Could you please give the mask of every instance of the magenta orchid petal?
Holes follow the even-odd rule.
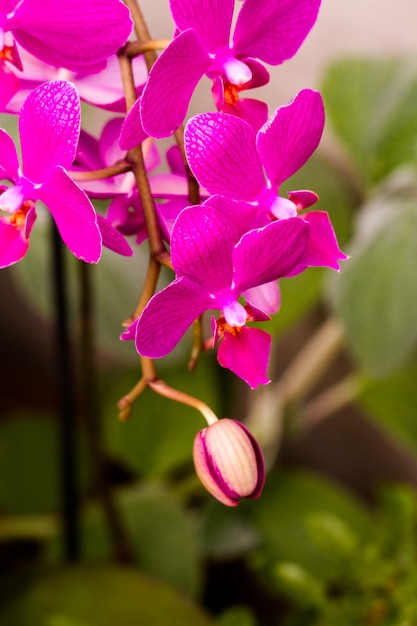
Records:
[[[229,195],[235,199],[251,201],[256,199],[265,186],[265,181],[261,162],[256,150],[255,137],[255,131],[248,123],[234,116],[220,113],[203,113],[190,119],[185,128],[184,138],[187,157],[191,168],[199,183],[211,193]]]
[[[254,57],[272,65],[277,65],[290,58],[296,53],[316,21],[320,5],[320,0],[263,0],[261,8],[258,0],[245,0],[238,16],[233,38],[233,50],[235,54]]]
[[[319,198],[317,194],[309,190],[297,190],[295,191],[289,191],[288,196],[291,202],[295,204],[298,211],[308,208],[315,204]]]
[[[97,222],[102,238],[102,244],[107,248],[123,256],[132,256],[134,252],[123,236],[107,219],[100,215],[97,215]]]
[[[257,207],[253,204],[231,199],[226,196],[216,194],[209,197],[202,205],[210,207],[226,215],[229,221],[232,222],[240,237],[248,231],[256,228],[260,228],[270,223],[270,217],[264,212],[259,212]]]
[[[150,179],[150,183],[152,194],[155,198],[161,197],[176,198],[174,197],[182,196],[186,201],[182,208],[189,205],[188,196],[189,191],[188,188],[187,180],[184,174],[180,175],[176,174],[156,174]]]
[[[43,201],[50,211],[52,215],[64,242],[76,257],[90,263],[95,263],[99,261],[101,254],[102,238],[97,223],[96,212],[85,194],[72,180],[62,168],[57,167],[53,173],[38,191],[38,198]]]
[[[141,108],[141,98],[138,98],[126,117],[121,128],[119,139],[119,147],[123,150],[129,150],[141,144],[149,135],[144,130],[142,124],[140,106]]]
[[[184,31],[190,28],[194,28],[202,45],[207,51],[211,52],[228,47],[234,7],[234,0],[192,0],[170,0],[170,8],[175,24],[180,31]]]
[[[174,225],[171,240],[171,256],[173,268],[178,275],[187,275],[203,286],[211,293],[217,293],[225,289],[230,289],[232,278],[232,254],[233,246],[238,240],[238,235],[235,229],[226,216],[207,206],[192,206],[183,210],[178,217]]]
[[[243,292],[243,295],[246,301],[261,311],[267,313],[268,315],[272,315],[278,312],[281,304],[281,296],[278,281],[275,280],[268,283],[251,288]]]
[[[157,138],[171,136],[184,120],[192,94],[196,86],[211,64],[211,60],[198,38],[195,30],[189,29],[178,35],[162,53],[153,66],[141,97],[141,118],[143,127],[149,135]]]
[[[138,321],[136,329],[136,348],[139,354],[151,358],[159,358],[165,356],[175,347],[192,323],[201,315],[203,311],[210,307],[210,295],[205,288],[187,277],[179,277],[164,289],[151,298]]]
[[[349,257],[340,250],[332,224],[327,213],[322,211],[311,211],[306,213],[302,216],[305,221],[310,224],[310,237],[304,255],[300,261],[291,272],[290,275],[294,275],[302,271],[309,266],[329,267],[337,271],[341,270],[339,261],[347,260]]]
[[[66,81],[52,81],[41,85],[30,93],[23,105],[19,119],[19,128],[21,140],[23,170],[25,175],[33,182],[42,182],[51,172],[55,166],[59,165],[66,168],[71,165],[75,157],[80,128],[80,105],[78,93],[73,85]]]
[[[106,59],[124,45],[129,37],[132,29],[132,22],[128,8],[119,0],[90,0],[86,3],[82,0],[25,0],[18,5],[8,21],[8,29],[12,31],[18,43],[39,59],[57,67],[65,67],[74,71],[81,71],[94,63],[103,65]]]
[[[9,221],[8,217],[0,216],[0,268],[5,268],[21,260],[25,255],[29,247],[29,239],[24,234],[24,229],[16,228],[16,226]]]
[[[7,66],[4,62],[0,60],[0,82],[1,86],[0,95],[0,112],[4,111],[12,98],[17,94],[20,88],[20,82],[18,77]],[[1,51],[1,45],[0,48]]]
[[[234,275],[236,290],[240,293],[249,289],[287,275],[293,269],[304,253],[310,234],[310,228],[302,218],[290,218],[286,220],[272,222],[261,229],[250,231],[243,236],[235,247],[233,255]]]
[[[180,212],[189,205],[189,200],[185,197],[177,197],[162,203],[156,203],[156,210],[163,236],[166,241],[170,241],[174,224]]]
[[[81,100],[110,111],[121,113],[126,113],[126,105],[118,58],[115,54],[107,59],[106,66],[100,71],[89,74],[83,73],[79,75],[75,75],[73,80],[76,85],[80,95]],[[132,59],[132,67],[137,96],[139,96],[147,79],[148,72],[143,56]]]
[[[12,180],[16,180],[19,175],[19,163],[16,149],[13,140],[4,129],[0,129],[0,180],[6,178]]]
[[[257,150],[273,188],[277,189],[283,181],[290,177],[303,166],[316,149],[320,141],[324,125],[324,110],[322,98],[319,92],[306,89],[298,94],[289,104],[278,108],[274,114],[260,130],[257,136]]]
[[[268,384],[270,381],[267,376],[267,371],[271,342],[271,336],[266,332],[256,328],[250,328],[245,326],[239,329],[239,331],[233,334],[226,332],[219,346],[217,358],[220,365],[230,370],[245,381],[252,389],[256,388],[259,384]]]
[[[267,122],[268,116],[268,107],[265,102],[254,99],[241,99],[231,105],[225,103],[221,109],[223,113],[234,115],[244,120],[250,124],[256,132]]]

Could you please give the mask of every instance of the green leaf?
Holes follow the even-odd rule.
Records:
[[[347,59],[336,62],[330,69],[322,86],[322,91],[328,116],[332,127],[348,151],[352,160],[363,177],[369,182],[376,182],[381,180],[396,167],[406,162],[415,161],[417,156],[417,68],[415,64],[400,59]]]
[[[381,424],[399,441],[417,451],[417,422],[416,418],[417,396],[417,359],[414,359],[408,367],[404,368],[387,378],[377,379],[367,377],[363,380],[362,389],[358,400],[368,413]]]
[[[117,496],[115,503],[135,557],[135,564],[140,570],[166,582],[188,595],[194,595],[200,590],[201,576],[197,532],[191,520],[172,495],[167,490],[155,484],[146,485],[122,491]],[[84,557],[93,561],[108,561],[113,555],[110,531],[101,505],[91,503],[83,511],[81,520],[82,530],[82,541]],[[59,536],[51,545],[51,554],[54,558],[62,542]]]
[[[250,518],[261,533],[262,545],[259,551],[261,564],[263,563],[267,571],[277,563],[282,561],[294,563],[305,569],[312,575],[326,580],[337,572],[344,559],[335,558],[327,549],[323,549],[321,538],[326,536],[333,548],[338,545],[338,555],[353,553],[356,541],[360,543],[372,535],[372,523],[367,511],[348,491],[326,479],[304,471],[284,471],[273,471],[268,476],[262,496],[250,510]]]
[[[344,267],[337,281],[332,281],[333,292],[331,298],[337,314],[344,325],[348,342],[353,354],[362,366],[375,377],[386,377],[402,366],[412,354],[417,341],[417,282],[415,278],[415,269],[417,245],[417,189],[407,198],[400,195],[389,197],[383,191],[361,210],[355,237],[349,250],[351,257]]]
[[[57,511],[60,507],[60,486],[59,482],[60,462],[58,443],[58,426],[55,420],[50,416],[29,416],[16,414],[0,421],[0,511],[12,514],[31,514],[46,513]],[[88,480],[88,467],[84,449],[80,445],[79,477],[84,488]]]
[[[39,579],[16,598],[0,615],[0,620],[3,626],[136,626],[160,626],[165,623],[174,626],[208,626],[213,623],[199,608],[180,595],[171,587],[128,568],[85,566],[78,566],[52,572]]]

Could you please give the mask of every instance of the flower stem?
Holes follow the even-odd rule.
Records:
[[[123,174],[132,170],[132,163],[125,161],[121,161],[112,165],[101,169],[88,171],[69,171],[71,177],[75,182],[79,182],[99,180],[116,176],[117,175]]]
[[[142,41],[129,42],[126,46],[125,54],[130,58],[131,58],[150,52],[155,52],[159,50],[163,50],[171,43],[170,39],[151,39],[141,42]]]

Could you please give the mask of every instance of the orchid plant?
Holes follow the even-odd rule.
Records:
[[[265,85],[270,79],[266,65],[279,65],[296,53],[316,21],[321,0],[246,0],[235,5],[235,0],[169,0],[175,34],[170,42],[151,39],[136,2],[116,0],[67,0],[56,3],[34,0],[3,0],[0,4],[0,65],[2,110],[18,116],[22,158],[21,167],[12,137],[0,129],[0,266],[5,267],[20,261],[27,252],[40,201],[49,209],[64,243],[77,258],[89,263],[98,263],[104,246],[129,257],[133,248],[149,241],[149,266],[135,312],[128,317],[121,340],[133,340],[141,359],[142,375],[137,385],[119,401],[120,419],[127,419],[137,398],[147,387],[167,397],[199,409],[210,425],[196,437],[194,456],[197,473],[208,490],[226,505],[235,506],[241,497],[259,497],[265,479],[261,449],[245,426],[230,419],[220,421],[203,402],[169,387],[158,378],[154,360],[169,354],[192,325],[197,326],[190,364],[194,367],[202,351],[218,346],[218,361],[253,388],[267,384],[271,335],[250,323],[266,321],[281,308],[278,279],[299,274],[314,265],[338,270],[346,255],[340,251],[328,212],[308,210],[319,198],[313,191],[295,190],[279,196],[281,185],[304,165],[319,145],[324,123],[324,106],[319,92],[303,89],[290,103],[278,105],[270,117],[265,101],[239,98],[242,91]],[[104,128],[97,140],[81,125],[80,99],[118,114]],[[183,125],[192,93],[204,74],[212,81],[212,94],[217,111],[197,114]],[[169,174],[153,172],[160,160],[156,139],[174,135],[176,144],[168,150]],[[176,274],[165,288],[157,292],[157,281],[162,265]],[[97,211],[91,202],[97,198],[111,200],[105,215]],[[210,334],[202,318],[212,311]],[[234,9],[239,10],[232,34]]]

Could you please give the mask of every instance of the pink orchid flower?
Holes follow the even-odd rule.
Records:
[[[305,190],[291,191],[286,199],[278,195],[281,185],[305,164],[319,144],[324,124],[324,110],[321,96],[318,92],[306,89],[302,91],[287,105],[278,108],[265,125],[256,133],[248,123],[238,117],[218,112],[204,113],[191,118],[185,127],[185,146],[188,162],[199,183],[212,195],[206,203],[220,210],[226,207],[241,235],[251,228],[257,228],[275,220],[283,220],[299,216],[310,225],[310,237],[304,253],[292,270],[291,275],[301,272],[308,266],[323,266],[339,270],[339,261],[348,258],[340,249],[328,214],[323,211],[300,212],[314,204],[319,197],[313,192]],[[224,195],[237,203],[224,203]],[[275,304],[266,312],[273,313],[277,310]],[[263,307],[253,299],[252,304]],[[272,300],[278,302],[276,295]]]
[[[22,157],[22,167],[20,167],[16,149],[13,140],[6,131],[0,128],[0,180],[9,181],[13,186],[2,186],[3,192],[0,196],[0,209],[3,213],[0,217],[0,267],[8,266],[20,260],[28,251],[30,234],[36,218],[36,201],[42,201],[50,211],[64,242],[76,257],[94,264],[101,258],[102,237],[94,209],[86,195],[72,180],[66,170],[71,166],[75,156],[80,129],[80,103],[78,94],[73,85],[65,81],[56,81],[43,84],[30,93],[23,106],[19,118],[19,128]]]
[[[14,73],[13,67],[23,71],[23,65],[19,53],[18,46],[26,50],[41,61],[56,67],[63,67],[75,72],[93,73],[102,70],[105,66],[106,60],[125,44],[132,30],[132,22],[129,11],[121,0],[58,0],[0,0],[0,83],[2,87],[0,91],[0,111],[4,108],[20,87],[19,80]]]
[[[241,294],[247,290],[287,275],[302,257],[309,238],[310,225],[298,218],[272,222],[263,228],[250,231],[241,237],[225,213],[208,206],[191,206],[182,211],[175,222],[171,238],[171,260],[177,278],[164,289],[152,297],[139,319],[132,323],[122,335],[121,339],[134,339],[138,353],[151,358],[158,358],[166,355],[175,347],[190,325],[205,311],[216,309],[221,311],[221,316],[215,325],[215,341],[223,335],[222,350],[218,355],[219,362],[247,382],[252,388],[270,382],[266,376],[271,340],[270,336],[260,329],[247,327],[246,322],[253,320],[265,320],[268,316],[250,306],[246,308],[239,300]]]
[[[292,57],[297,51],[315,23],[320,5],[319,0],[245,0],[239,11],[232,36],[231,32],[235,0],[170,0],[170,7],[176,27],[176,35],[171,43],[158,59],[152,68],[141,99],[130,113],[142,124],[146,133],[154,137],[170,136],[184,121],[190,100],[196,86],[205,74],[213,81],[213,93],[216,106],[221,110],[234,113],[252,123],[257,130],[267,119],[267,104],[254,100],[239,101],[239,91],[261,86],[269,81],[269,74],[260,61],[272,65],[277,65]],[[140,120],[134,108],[141,108]]]

